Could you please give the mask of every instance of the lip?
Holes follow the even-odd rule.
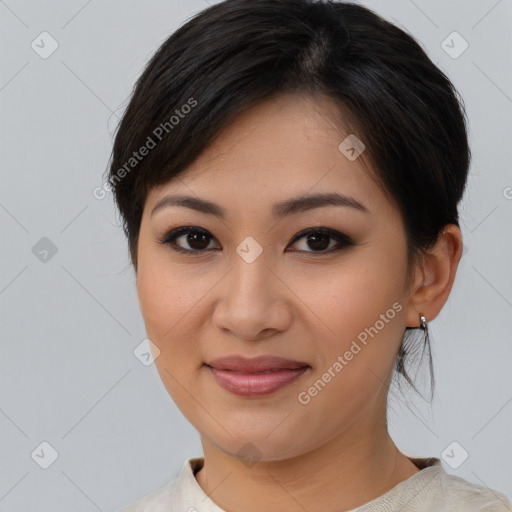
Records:
[[[275,392],[291,384],[311,367],[306,363],[273,356],[262,356],[250,359],[239,356],[229,356],[205,364],[219,386],[235,395],[249,397],[265,396]]]
[[[220,358],[207,363],[207,366],[220,370],[228,370],[240,372],[251,373],[263,372],[269,370],[296,369],[311,365],[305,362],[296,361],[275,356],[269,355],[265,355],[252,358],[248,358],[238,355],[232,355],[226,357]]]

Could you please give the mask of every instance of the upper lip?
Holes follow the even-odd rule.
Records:
[[[238,355],[233,355],[213,360],[205,364],[209,366],[221,370],[229,370],[241,372],[256,372],[269,370],[288,369],[295,369],[310,366],[308,363],[296,361],[270,355],[265,355],[252,358],[248,358]]]

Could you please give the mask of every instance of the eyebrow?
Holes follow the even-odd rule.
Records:
[[[274,217],[279,218],[325,206],[336,206],[349,207],[365,213],[370,213],[369,209],[353,197],[337,193],[322,193],[324,194],[307,195],[294,198],[274,204],[272,208],[272,213]],[[158,211],[171,206],[178,206],[188,208],[225,219],[227,211],[218,204],[202,199],[196,197],[183,195],[166,195],[158,201],[152,210],[151,217]]]

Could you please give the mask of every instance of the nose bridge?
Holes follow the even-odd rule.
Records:
[[[236,249],[236,254],[233,258],[233,267],[230,278],[230,299],[243,302],[247,300],[252,304],[253,309],[260,307],[259,301],[263,299],[267,302],[270,296],[276,293],[275,288],[272,283],[275,279],[274,275],[270,270],[271,263],[269,260],[270,251],[266,251],[255,241],[245,239]]]
[[[269,260],[270,252],[268,254],[263,251],[256,255],[254,246],[248,241],[248,247],[242,243],[237,249],[237,254],[233,254],[232,268],[226,277],[214,315],[214,321],[218,328],[230,330],[237,338],[254,339],[260,337],[262,331],[267,332],[285,329],[290,317],[286,304],[286,299],[282,294],[285,289],[279,283],[271,269],[272,264]]]

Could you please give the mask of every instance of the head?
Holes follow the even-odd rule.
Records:
[[[412,384],[405,365],[409,352],[421,348],[422,341],[407,336],[418,328],[420,314],[433,321],[448,298],[462,250],[457,208],[464,191],[470,160],[463,105],[450,81],[432,62],[412,37],[359,4],[302,0],[227,0],[198,13],[162,44],[138,80],[114,141],[109,180],[122,218],[147,334],[160,352],[155,362],[166,388],[182,412],[199,432],[227,453],[235,453],[250,440],[268,459],[282,459],[304,453],[364,418],[385,419],[386,395],[394,371]],[[249,357],[270,354],[307,363],[309,369],[295,382],[266,397],[240,398],[217,386],[205,363],[234,353]],[[294,413],[270,436],[289,411]]]

